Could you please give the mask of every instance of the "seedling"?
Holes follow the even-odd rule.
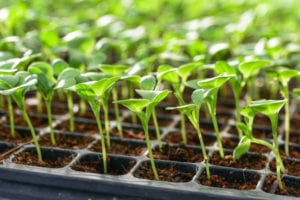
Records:
[[[287,103],[286,99],[282,100],[262,100],[252,101],[249,106],[245,107],[241,112],[245,117],[246,124],[241,123],[237,126],[246,134],[241,139],[239,144],[234,151],[233,156],[234,160],[238,159],[250,149],[251,142],[252,143],[263,145],[272,150],[275,155],[276,161],[276,167],[277,179],[279,187],[282,191],[283,187],[282,182],[280,176],[280,172],[284,172],[285,170],[284,166],[281,159],[279,151],[277,130],[278,122],[278,117],[280,109]],[[265,115],[270,119],[272,128],[273,146],[267,142],[263,140],[254,138],[252,134],[252,129],[254,118],[257,113],[261,113]]]
[[[289,149],[290,129],[290,97],[288,84],[291,79],[297,76],[298,76],[299,72],[295,70],[284,68],[278,68],[280,69],[267,71],[267,74],[274,78],[275,80],[279,81],[281,87],[280,91],[282,95],[287,101],[287,102],[285,105],[285,152],[288,157],[289,155]]]
[[[14,75],[9,75],[1,77],[1,85],[4,86],[0,92],[3,95],[10,95],[14,100],[21,111],[24,119],[26,122],[29,128],[35,145],[38,158],[38,160],[42,161],[42,156],[36,133],[28,114],[25,105],[25,94],[34,87],[37,83],[37,79],[35,75],[31,75],[27,72],[23,71],[19,71]]]
[[[45,101],[47,113],[49,127],[50,129],[50,134],[51,142],[54,146],[56,144],[52,119],[51,103],[53,98],[54,92],[54,87],[56,83],[56,81],[54,77],[53,78],[53,73],[52,66],[47,63],[43,62],[35,62],[29,66],[28,71],[31,74],[36,74],[37,78],[37,85],[36,83],[37,90],[41,95],[44,101]]]
[[[156,105],[160,102],[165,98],[166,98],[169,93],[169,91],[168,90],[156,91],[143,91],[141,90],[137,92],[142,93],[145,98],[139,99],[131,99],[114,101],[113,103],[117,103],[122,105],[126,107],[137,115],[140,120],[142,124],[145,135],[150,161],[154,176],[156,180],[160,180],[159,179],[152,152],[151,144],[149,135],[148,124],[151,116]]]
[[[205,146],[200,128],[199,117],[200,110],[201,106],[206,100],[206,99],[209,95],[209,90],[197,89],[192,94],[192,98],[193,104],[188,104],[180,106],[174,107],[169,107],[165,109],[170,110],[178,109],[176,110],[178,110],[187,117],[194,127],[198,136],[200,143],[201,148],[203,157],[206,164],[206,173],[209,180],[210,180],[210,172],[208,163],[208,159]]]
[[[119,78],[120,77],[114,77],[110,78],[104,78],[98,81],[93,81],[82,83],[80,83],[74,86],[73,90],[75,90],[78,95],[89,103],[90,106],[96,119],[96,121],[99,133],[101,140],[102,152],[103,166],[104,172],[106,175],[107,171],[107,161],[106,148],[105,139],[100,119],[100,116],[101,104],[105,106],[105,104],[103,104],[104,96],[107,95],[107,91],[112,87]],[[106,132],[107,143],[107,147],[110,148],[110,143],[109,132]]]
[[[224,84],[234,76],[232,75],[223,74],[216,77],[206,79],[202,80],[197,83],[200,87],[210,92],[210,94],[207,99],[206,103],[207,103],[208,108],[213,124],[217,139],[219,149],[220,157],[224,159],[224,152],[221,139],[220,133],[216,116],[216,108],[217,104],[218,92],[222,85]]]

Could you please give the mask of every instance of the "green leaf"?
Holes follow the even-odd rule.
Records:
[[[186,104],[186,105],[174,107],[167,107],[166,110],[177,110],[182,113],[186,115],[189,115],[193,112],[192,111],[196,109],[196,105],[194,104]]]
[[[121,104],[122,105],[126,107],[130,110],[135,113],[141,113],[145,107],[147,107],[150,103],[151,102],[147,99],[128,99],[126,100],[122,100],[114,101],[113,103]]]
[[[19,77],[12,75],[0,75],[0,89],[2,90],[6,90],[14,87],[18,84],[20,80]]]
[[[234,160],[238,160],[238,159],[249,151],[251,144],[251,140],[245,136],[243,136],[240,141],[240,142],[236,148],[235,148],[233,152],[233,156]]]
[[[158,104],[160,102],[168,95],[170,91],[168,90],[157,91],[141,90],[136,90],[136,91],[142,98],[147,99],[152,103]]]
[[[176,74],[177,69],[172,67],[168,65],[163,65],[159,66],[159,67],[157,71],[157,77],[159,80],[163,80],[167,81],[171,83],[179,83],[179,78],[177,72]]]
[[[72,68],[66,68],[66,69],[62,71],[59,75],[58,79],[57,80],[57,84],[55,88],[57,89],[60,88],[68,88],[75,85],[76,84],[76,80],[75,78],[80,75],[80,71],[76,69]]]
[[[95,93],[97,96],[102,97],[103,97],[103,96],[106,92],[107,91],[119,80],[119,77],[113,77],[111,78],[105,78],[98,81],[92,84],[91,83],[91,88]]]
[[[235,76],[233,75],[222,74],[215,77],[211,78],[209,78],[205,79],[198,82],[198,85],[203,88],[206,89],[210,89],[219,88],[227,81],[231,78]]]
[[[137,75],[125,75],[127,76],[123,76],[119,79],[128,81],[134,84],[135,85],[139,85],[140,81],[141,81],[141,77]]]
[[[184,80],[188,80],[186,79],[191,75],[194,70],[202,65],[203,64],[197,63],[190,63],[183,65],[179,67],[178,66],[177,72],[180,77]]]
[[[37,87],[43,90],[46,90],[50,88],[54,85],[56,81],[53,76],[53,70],[51,65],[45,62],[34,62],[29,66],[28,71],[31,74],[36,74],[38,78],[38,82]]]
[[[270,64],[270,62],[265,60],[256,60],[258,61],[253,61],[245,62],[241,63],[238,68],[243,75],[244,80],[246,80],[250,77],[254,76],[258,74],[261,68],[265,67]]]
[[[140,85],[142,89],[149,90],[153,90],[155,88],[156,84],[156,78],[154,76],[150,75],[145,75],[147,76],[143,76],[140,81]]]
[[[67,68],[70,68],[69,64],[64,61],[65,60],[59,59],[55,59],[54,61],[53,59],[52,65],[51,63],[53,70],[53,71],[56,76],[59,76],[62,72],[64,70]]]
[[[279,113],[280,109],[285,105],[286,101],[285,99],[283,100],[262,100],[252,101],[249,106],[249,107],[253,109],[254,111],[259,112],[268,116],[272,115],[276,113]]]
[[[99,67],[100,70],[107,74],[114,76],[118,76],[124,74],[129,68],[129,66],[121,65],[115,65],[101,64]]]
[[[291,79],[299,75],[299,72],[296,70],[285,68],[281,68],[274,70],[270,70],[266,71],[267,75],[268,75],[279,81],[285,87],[287,87],[290,80]]]
[[[199,79],[193,79],[195,80],[190,80],[185,82],[184,85],[190,88],[194,89],[198,89],[202,88],[198,85]]]
[[[78,95],[82,98],[88,101],[90,101],[94,100],[96,95],[89,85],[83,84],[85,83],[82,83],[75,85],[75,90]]]
[[[214,69],[217,74],[221,74],[226,73],[231,75],[235,75],[237,74],[237,70],[233,67],[228,64],[227,62],[223,61],[220,61],[216,62],[216,63],[214,67]]]
[[[251,139],[251,134],[249,128],[246,124],[239,122],[237,124],[237,128],[242,131],[245,135],[246,136]]]
[[[200,105],[206,101],[206,99],[210,94],[210,90],[198,89],[194,91],[193,90],[192,97],[192,102],[197,105]]]

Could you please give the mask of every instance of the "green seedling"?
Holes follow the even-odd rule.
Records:
[[[276,167],[277,179],[279,187],[282,191],[283,187],[280,176],[280,172],[284,172],[285,170],[283,163],[281,159],[279,151],[277,130],[278,124],[278,118],[279,112],[283,106],[287,103],[286,99],[282,100],[263,100],[251,101],[250,105],[241,110],[241,114],[245,116],[246,124],[242,123],[239,123],[238,126],[245,134],[241,139],[239,144],[234,151],[233,156],[234,160],[238,159],[243,155],[250,149],[251,143],[254,143],[262,145],[272,150],[275,155],[276,161]],[[273,146],[269,143],[263,140],[254,138],[252,131],[253,124],[254,118],[257,113],[260,113],[265,115],[270,119],[272,127]]]
[[[216,108],[217,104],[218,92],[222,85],[224,84],[233,77],[233,75],[221,74],[219,76],[202,80],[197,82],[198,85],[202,88],[209,91],[211,93],[208,97],[206,102],[208,107],[208,110],[210,114],[213,124],[217,139],[219,149],[220,157],[224,159],[224,152],[223,148],[219,129],[216,116]]]
[[[55,88],[56,89],[64,89],[66,93],[67,99],[68,108],[69,112],[69,121],[70,123],[69,128],[70,132],[74,132],[75,128],[74,121],[74,105],[72,95],[72,90],[69,88],[77,84],[76,77],[80,77],[80,71],[76,69],[72,68],[66,68],[60,73],[57,79],[57,84]]]
[[[137,115],[141,122],[144,130],[148,151],[152,169],[156,180],[160,180],[159,179],[152,152],[152,149],[149,135],[148,124],[151,116],[156,105],[164,99],[166,98],[169,93],[169,91],[168,90],[158,91],[147,91],[141,90],[138,92],[142,93],[145,98],[141,99],[131,99],[114,101],[113,103],[117,103],[122,105],[126,107]]]
[[[101,71],[112,76],[120,76],[124,74],[129,68],[128,66],[122,65],[102,65],[99,67]],[[117,125],[117,129],[120,135],[120,137],[123,137],[123,132],[120,117],[119,105],[118,104],[114,104],[114,108]],[[118,89],[117,87],[113,87],[112,89],[112,93],[113,101],[117,101],[118,99]]]
[[[37,83],[37,78],[35,75],[31,75],[27,72],[23,71],[20,71],[13,75],[0,76],[1,82],[1,87],[0,94],[12,97],[21,111],[24,119],[26,122],[29,128],[35,145],[38,158],[38,160],[42,161],[42,155],[37,136],[34,128],[25,107],[25,96],[26,92],[27,92],[34,88]]]
[[[107,161],[106,148],[105,139],[101,123],[100,118],[101,105],[106,106],[107,106],[104,102],[103,104],[104,99],[107,94],[108,90],[110,90],[119,78],[120,77],[114,77],[110,78],[104,78],[98,81],[92,81],[78,84],[71,88],[79,95],[79,96],[88,102],[91,108],[96,119],[96,121],[101,141],[103,160],[103,166],[104,172],[106,175],[107,171]],[[107,142],[107,147],[110,148],[110,145],[109,130],[106,130]]]
[[[285,152],[288,157],[289,155],[289,150],[290,130],[290,104],[289,81],[293,78],[299,75],[299,72],[295,70],[284,68],[278,68],[280,69],[267,71],[267,74],[274,78],[276,80],[280,83],[280,91],[282,95],[287,101],[287,102],[285,105]]]
[[[54,146],[56,143],[52,119],[51,103],[53,98],[54,92],[54,87],[56,83],[56,81],[53,75],[53,72],[52,67],[50,64],[43,62],[35,62],[29,66],[28,71],[31,74],[36,74],[38,83],[36,84],[37,90],[41,95],[44,101],[45,101],[47,113],[49,128],[50,126],[50,134],[51,142]]]
[[[206,151],[205,146],[200,128],[199,117],[200,110],[201,106],[206,100],[206,99],[209,95],[209,90],[197,89],[192,94],[192,98],[193,104],[188,104],[180,106],[174,107],[169,107],[165,109],[170,110],[174,110],[174,109],[178,110],[187,117],[195,129],[199,139],[203,157],[206,164],[206,173],[209,180],[210,180],[210,172],[208,163],[208,159]]]

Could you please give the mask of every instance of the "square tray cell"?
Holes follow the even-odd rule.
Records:
[[[155,163],[160,181],[177,182],[188,182],[192,180],[196,172],[197,167],[195,165],[189,164],[185,164],[176,162],[166,161],[162,161],[156,160]],[[150,161],[144,161],[139,164],[139,166],[135,170],[133,173],[134,176],[138,178],[145,179],[155,180],[154,174],[152,169],[151,166]]]
[[[252,190],[256,189],[260,177],[259,173],[237,169],[213,166],[209,168],[210,170],[211,178],[209,181],[206,174],[206,172],[204,169],[197,180],[200,184],[212,187],[227,188],[242,190]]]
[[[72,164],[71,169],[78,171],[92,173],[102,174],[104,173],[103,164],[102,154],[90,153],[88,154],[82,155],[76,162]],[[112,175],[123,175],[128,173],[133,167],[136,163],[136,161],[134,158],[117,156],[113,155],[108,155],[107,160],[107,174]]]
[[[42,156],[42,161],[38,160],[37,156],[36,149],[35,147],[28,147],[13,156],[12,161],[12,162],[17,164],[35,166],[51,168],[59,168],[64,167],[70,163],[76,155],[76,153],[71,151],[62,150],[47,148],[41,148]]]

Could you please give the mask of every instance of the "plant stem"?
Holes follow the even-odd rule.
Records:
[[[27,113],[27,112],[24,107],[20,109],[22,110],[21,111],[25,120],[26,121],[31,133],[34,143],[35,144],[38,158],[39,161],[42,161],[42,155],[39,143],[38,142],[38,141],[35,130]]]
[[[215,114],[212,114],[211,116],[214,128],[215,131],[218,144],[220,157],[223,159],[224,157],[224,152],[221,138],[218,126],[217,119]]]
[[[94,105],[91,105],[93,112],[95,116],[98,129],[100,137],[102,152],[103,158],[102,156],[103,162],[103,168],[104,174],[107,174],[107,158],[106,151],[105,140],[103,132],[102,127],[100,120],[100,104],[99,107]]]
[[[129,98],[133,98],[134,96],[134,90],[132,84],[127,85],[129,86],[128,91],[129,89]],[[136,114],[132,112],[131,115],[131,119],[133,124],[136,124],[137,122],[137,118]]]
[[[156,134],[157,139],[159,148],[161,152],[162,147],[161,136],[161,135],[157,119],[157,117],[155,109],[153,109],[152,114],[152,118],[154,123]]]
[[[141,114],[138,114],[139,117],[143,127],[145,135],[148,151],[151,165],[154,175],[155,180],[159,180],[159,178],[158,174],[154,160],[153,154],[152,153],[152,149],[149,135],[148,126],[147,120],[146,117]]]
[[[181,122],[180,120],[181,128],[181,132],[182,140],[184,144],[187,144],[186,128],[185,118],[184,114],[180,114],[181,120],[180,118]]]
[[[51,100],[46,100],[46,106],[47,112],[48,122],[50,130],[50,135],[51,143],[54,145],[56,145],[56,143],[54,131],[52,117],[51,104]]]
[[[42,96],[40,92],[37,92],[36,96],[37,100],[37,111],[38,113],[42,113]]]
[[[123,138],[123,132],[121,122],[119,109],[119,105],[116,103],[114,104],[115,118],[116,116],[117,129],[119,133],[121,138]],[[118,99],[118,95],[117,90],[115,87],[112,89],[113,101],[117,101]]]
[[[236,109],[235,107],[236,113],[236,125],[241,122],[241,117],[240,110],[241,112],[240,101],[240,92],[235,92],[235,91],[233,92],[234,96],[235,105]],[[239,137],[240,139],[243,135],[242,131],[238,128],[237,128]]]
[[[107,148],[110,149],[110,132],[109,134],[110,130],[109,119],[108,109],[108,105],[107,100],[103,100],[105,101],[102,101],[104,113],[104,123],[105,127],[106,139]]]
[[[14,117],[14,113],[12,103],[11,97],[9,96],[7,96],[8,109],[9,115],[10,128],[10,132],[12,137],[15,138],[15,130]]]
[[[289,155],[289,148],[290,132],[290,112],[289,99],[289,95],[285,98],[287,99],[287,103],[285,105],[285,153],[288,157]]]
[[[86,112],[86,105],[85,101],[81,98],[80,99],[79,105],[80,107],[80,115],[83,116]]]
[[[209,167],[208,163],[208,159],[206,151],[205,146],[202,135],[200,129],[199,123],[197,123],[198,125],[196,128],[195,126],[197,134],[199,139],[202,152],[204,161],[205,161],[206,171],[207,177],[209,181],[211,179]]]
[[[69,113],[70,117],[69,122],[70,123],[69,126],[70,126],[69,128],[70,132],[74,132],[75,127],[74,122],[74,114],[73,103],[72,92],[68,90],[67,91],[67,100]]]

